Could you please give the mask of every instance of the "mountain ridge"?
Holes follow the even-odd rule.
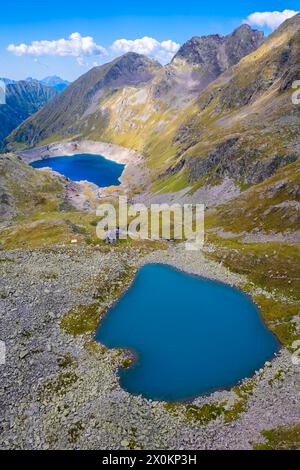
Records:
[[[15,142],[24,146],[33,146],[61,139],[89,139],[115,143],[144,153],[154,181],[152,190],[167,192],[190,186],[194,191],[201,185],[227,177],[233,179],[236,184],[255,184],[270,176],[280,168],[298,159],[299,151],[297,145],[299,112],[290,99],[292,84],[299,72],[299,44],[300,14],[286,22],[263,42],[263,34],[243,25],[227,36],[214,35],[202,38],[197,42],[192,61],[201,55],[196,68],[189,65],[191,40],[184,44],[170,64],[164,67],[157,62],[135,53],[128,53],[111,62],[92,69],[73,83],[70,87],[12,133],[9,139],[12,149]],[[202,74],[204,61],[206,71],[216,67],[217,78],[204,85],[199,80],[199,66]],[[227,55],[235,63],[226,69],[227,59],[222,58],[222,68],[218,61],[220,57],[219,44],[227,48]],[[248,37],[253,38],[254,44],[246,42],[245,53],[252,51],[240,59],[242,45]],[[281,128],[286,130],[284,138],[278,139]],[[274,145],[269,145],[268,137],[272,134]],[[186,54],[189,60],[182,59]],[[260,46],[256,48],[257,40]]]
[[[126,146],[122,134],[130,133],[135,141],[131,144],[139,151],[142,145],[144,128],[152,132],[153,123],[158,123],[171,119],[170,110],[183,108],[221,72],[221,69],[212,73],[200,64],[195,67],[184,61],[179,64],[178,59],[164,67],[154,60],[132,52],[130,52],[106,64],[93,68],[74,82],[58,97],[47,107],[43,109],[14,133],[10,141],[15,140],[22,144],[34,145],[47,139],[51,136],[58,136],[63,134],[63,138],[79,135],[97,140],[101,138],[107,142],[118,130],[119,141],[114,143]],[[255,49],[261,41],[262,35],[249,28],[242,27],[247,37],[252,36],[256,38],[251,45],[247,44],[244,50],[246,54],[250,48]],[[232,50],[233,60],[235,64],[243,55],[242,46],[237,53]],[[238,30],[227,37],[239,37]],[[214,40],[212,35],[208,41]],[[215,49],[213,55],[218,54]]]
[[[236,64],[246,55],[254,50],[261,45],[264,40],[264,33],[257,30],[253,30],[249,25],[242,25],[226,36],[222,36],[218,34],[203,36],[195,36],[181,46],[175,55],[171,62],[172,63],[179,59],[183,59],[193,64],[210,64],[218,68],[218,75],[231,66]],[[212,57],[213,62],[209,61]]]

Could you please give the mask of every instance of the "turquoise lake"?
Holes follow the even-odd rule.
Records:
[[[35,168],[40,168],[49,167],[74,181],[78,181],[85,180],[96,184],[101,187],[120,184],[119,178],[124,170],[125,165],[116,163],[106,159],[103,156],[91,154],[77,154],[79,155],[65,156],[58,156],[32,162],[31,166]]]
[[[131,394],[140,394],[147,398],[167,401],[186,400],[219,389],[228,388],[238,383],[241,379],[252,376],[266,361],[271,359],[280,348],[280,344],[272,333],[266,327],[257,308],[247,295],[236,289],[226,285],[183,273],[168,266],[157,264],[147,264],[139,270],[133,283],[126,293],[113,305],[101,322],[96,333],[96,340],[110,348],[122,348],[131,350],[137,358],[130,368],[120,368],[119,373],[120,385]]]

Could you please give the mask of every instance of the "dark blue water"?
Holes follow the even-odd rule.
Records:
[[[131,368],[119,370],[121,387],[134,394],[141,394],[147,398],[171,401],[191,398],[221,388],[226,388],[238,383],[242,379],[250,376],[279,350],[279,343],[270,331],[265,326],[256,307],[247,296],[238,290],[216,282],[185,274],[165,265],[149,264],[140,269],[131,287],[110,310],[101,322],[96,335],[97,340],[110,348],[127,348],[136,353],[136,361]]]
[[[49,167],[74,181],[78,181],[85,180],[94,183],[100,187],[104,187],[112,185],[120,185],[119,178],[124,169],[124,165],[116,163],[98,155],[88,154],[77,154],[79,155],[53,157],[37,161],[31,163],[31,167],[38,168]]]

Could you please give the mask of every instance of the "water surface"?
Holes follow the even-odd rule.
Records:
[[[223,284],[182,273],[166,265],[150,264],[140,269],[131,287],[110,310],[101,322],[96,335],[96,339],[110,348],[128,348],[136,354],[136,361],[133,366],[127,369],[122,368],[119,372],[121,387],[134,394],[141,394],[146,398],[172,401],[192,398],[221,388],[227,388],[250,376],[275,354],[279,347],[279,343],[263,322],[259,312],[248,296],[236,289]]]
[[[31,166],[35,168],[40,168],[49,167],[74,181],[80,181],[85,180],[96,184],[101,187],[120,184],[119,178],[124,170],[124,165],[105,159],[103,156],[91,154],[76,154],[78,155],[66,156],[58,156],[36,161],[31,163]]]

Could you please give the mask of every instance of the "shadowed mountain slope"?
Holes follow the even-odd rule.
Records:
[[[11,139],[26,144],[32,145],[49,137],[60,135],[66,137],[93,131],[93,125],[104,129],[109,118],[109,111],[98,106],[101,101],[127,86],[137,86],[149,82],[161,65],[157,62],[135,53],[129,53],[107,64],[92,69],[73,83],[31,119],[30,119],[13,134]]]
[[[50,100],[58,93],[53,88],[37,83],[32,83],[25,81],[14,82],[12,83],[8,81],[6,85],[6,104],[0,106],[0,147],[3,140],[7,135],[29,116],[34,113],[46,104]]]

